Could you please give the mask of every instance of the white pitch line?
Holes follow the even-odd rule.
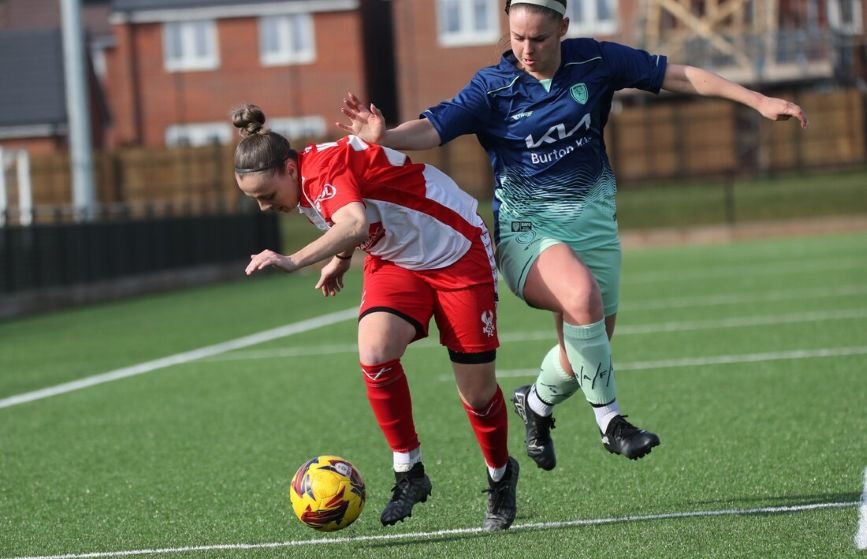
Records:
[[[812,312],[725,318],[706,320],[677,321],[619,326],[616,332],[617,337],[685,331],[708,330],[752,326],[855,319],[867,317],[867,309],[848,309],[846,310],[818,311]],[[340,353],[357,353],[357,344],[328,344],[313,346],[279,348],[267,350],[251,350],[220,355],[210,360],[215,361],[225,361],[287,358],[305,356],[332,355]],[[551,328],[541,330],[509,332],[501,332],[499,338],[502,344],[550,340],[555,342],[555,331]],[[417,342],[411,347],[429,349],[442,347],[437,343],[429,339]]]
[[[352,308],[225,342],[57,385],[0,399],[0,409],[46,398],[192,361],[221,355],[220,360],[235,360],[260,359],[357,352],[355,344],[345,344],[247,352],[226,355],[222,354],[357,317],[357,309]],[[820,311],[802,313],[732,318],[702,321],[679,321],[640,325],[623,325],[617,331],[618,336],[689,330],[723,328],[799,322],[861,318],[867,315],[867,309],[850,309],[848,310]],[[553,339],[553,330],[545,330],[502,333],[500,339],[504,343]],[[440,346],[430,341],[417,342],[414,347],[432,348]],[[786,297],[807,295],[804,291],[782,292]],[[525,371],[511,371],[511,376],[528,376]],[[856,292],[863,286],[852,286],[851,290]],[[695,363],[684,365],[672,364],[659,366],[687,366]],[[724,297],[720,301],[732,302],[731,298]],[[619,370],[628,370],[621,365]]]
[[[813,322],[856,319],[867,317],[867,309],[861,308],[859,309],[827,310],[819,311],[783,314],[734,317],[704,320],[681,321],[645,324],[625,325],[615,330],[617,336],[667,332],[706,330],[780,324],[791,324],[805,322]]]
[[[734,292],[711,295],[685,296],[647,299],[630,303],[626,301],[621,307],[623,312],[630,311],[659,310],[677,308],[685,308],[703,306],[715,306],[762,302],[797,300],[811,300],[825,298],[838,298],[867,293],[867,285],[859,284],[849,284],[835,287],[831,289],[825,287],[778,290],[755,293],[748,293]]]
[[[766,262],[762,263],[756,268],[745,266],[733,266],[706,268],[695,270],[686,270],[678,272],[675,279],[679,281],[688,280],[713,279],[724,277],[742,277],[746,272],[750,277],[761,276],[788,275],[804,272],[812,274],[844,270],[859,269],[867,267],[867,262],[861,257],[853,257],[821,261],[802,259],[786,262],[776,262],[771,265]],[[625,285],[654,283],[661,282],[669,283],[673,281],[673,275],[671,270],[655,270],[640,273],[626,274],[621,282]]]
[[[9,559],[92,559],[164,554],[176,554],[203,551],[224,551],[286,548],[313,545],[328,545],[353,544],[366,542],[410,540],[416,541],[456,535],[490,534],[480,527],[451,529],[423,532],[309,539],[255,544],[222,544],[169,548],[132,550],[39,556],[14,557]],[[831,502],[798,505],[754,508],[750,509],[731,509],[679,512],[590,519],[579,519],[567,521],[530,523],[513,525],[509,531],[545,530],[575,527],[690,518],[779,514],[801,512],[825,509],[836,509],[857,506],[858,502]]]
[[[641,370],[684,367],[761,362],[770,361],[836,357],[858,355],[867,355],[867,345],[856,347],[826,348],[811,350],[801,350],[747,354],[722,355],[696,358],[689,358],[649,361],[629,362],[616,364],[614,369],[618,372],[629,370]],[[538,369],[505,369],[497,371],[497,378],[534,377],[538,375]],[[437,380],[446,381],[452,381],[454,377],[443,375]]]
[[[865,469],[864,476],[864,487],[860,501],[859,514],[859,521],[858,530],[855,536],[855,544],[858,550],[867,550],[867,469]]]
[[[335,312],[284,326],[185,352],[91,376],[65,383],[0,399],[0,409],[38,400],[129,377],[138,375],[243,348],[304,332],[357,317],[357,308],[353,308]]]

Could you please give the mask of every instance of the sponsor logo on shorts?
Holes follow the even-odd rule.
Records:
[[[535,231],[531,230],[518,234],[516,240],[519,244],[523,244],[528,245],[525,250],[529,249],[529,245],[531,245],[536,239],[536,235]]]
[[[532,231],[533,227],[531,222],[515,221],[517,222],[511,222],[511,232],[523,232]]]

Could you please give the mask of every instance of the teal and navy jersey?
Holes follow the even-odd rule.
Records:
[[[580,214],[585,204],[596,198],[613,198],[616,186],[605,149],[603,133],[615,91],[625,88],[636,88],[658,93],[665,75],[666,58],[619,44],[583,38],[561,41],[561,65],[547,89],[541,81],[516,68],[514,55],[510,51],[504,54],[499,64],[481,69],[457,96],[425,111],[421,116],[430,120],[444,143],[463,134],[476,134],[490,159],[496,180],[494,212],[505,212],[514,217],[545,216],[550,219],[566,221]]]

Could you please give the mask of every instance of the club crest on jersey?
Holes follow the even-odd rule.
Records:
[[[584,105],[587,101],[589,96],[587,86],[583,83],[579,83],[574,85],[570,88],[570,93],[573,99],[578,103]]]
[[[481,317],[482,325],[482,332],[489,337],[493,337],[495,332],[495,317],[494,312],[490,310],[482,311]]]

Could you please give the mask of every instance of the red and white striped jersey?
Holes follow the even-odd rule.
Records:
[[[477,240],[485,226],[477,211],[477,200],[459,188],[451,178],[432,166],[412,163],[406,154],[368,142],[351,135],[334,142],[308,146],[298,157],[301,181],[299,209],[315,225],[324,231],[331,226],[333,213],[350,202],[361,202],[365,205],[370,237],[358,248],[410,270],[433,270],[448,266],[459,260],[469,249],[473,240]]]

